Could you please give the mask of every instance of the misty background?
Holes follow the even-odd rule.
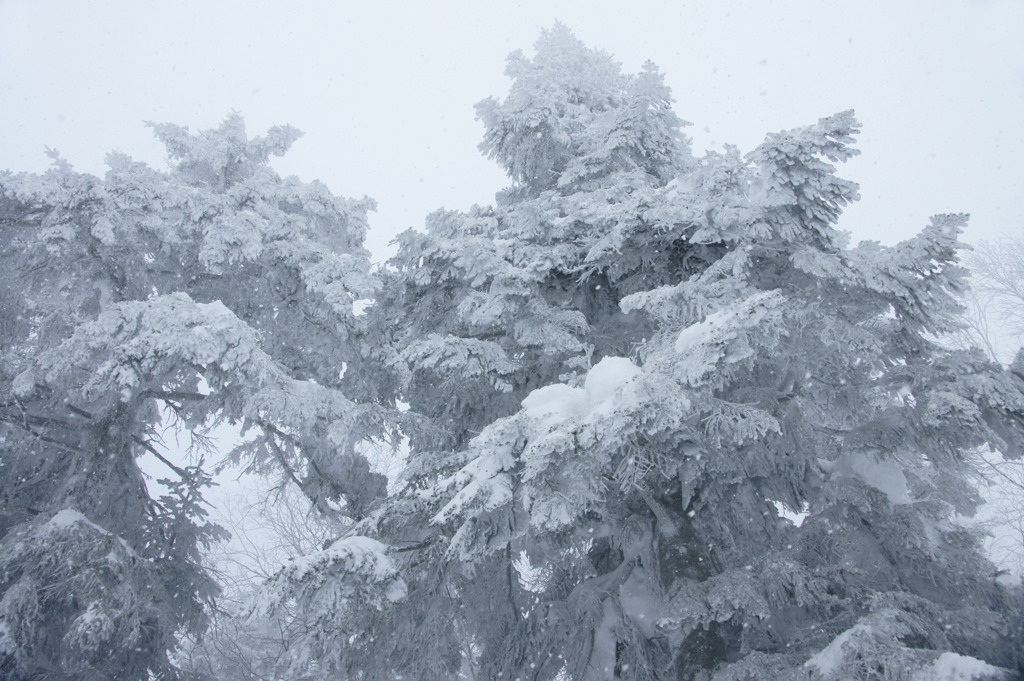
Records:
[[[1024,132],[1024,1],[963,0],[837,3],[810,0],[694,2],[396,2],[275,2],[242,0],[138,2],[118,0],[0,0],[0,168],[39,172],[50,164],[44,147],[55,148],[80,171],[103,174],[105,155],[114,148],[162,169],[165,153],[142,122],[173,122],[195,130],[216,127],[232,109],[244,115],[250,134],[260,134],[272,125],[290,123],[307,133],[284,158],[272,161],[279,173],[323,180],[336,194],[377,199],[367,243],[378,262],[387,256],[389,239],[437,208],[464,209],[475,203],[488,204],[506,181],[499,167],[476,150],[482,131],[472,104],[506,92],[505,57],[513,50],[529,51],[541,30],[563,21],[584,43],[608,50],[632,73],[649,58],[665,73],[697,155],[728,143],[750,152],[770,132],[807,124],[852,107],[864,128],[856,144],[863,154],[843,167],[840,174],[861,184],[862,200],[849,208],[839,225],[854,237],[892,243],[917,233],[935,212],[971,212],[967,242],[1021,232],[1024,225]]]

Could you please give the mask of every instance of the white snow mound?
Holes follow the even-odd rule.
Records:
[[[563,384],[553,384],[532,391],[522,402],[526,415],[543,427],[550,428],[574,416],[584,416],[602,407],[607,407],[616,392],[640,373],[640,368],[627,358],[610,356],[604,358],[587,373],[583,388],[576,388]]]
[[[945,652],[930,666],[917,672],[914,677],[915,681],[974,681],[984,679],[996,679],[1005,678],[1004,670],[988,664],[980,660],[950,652]]]

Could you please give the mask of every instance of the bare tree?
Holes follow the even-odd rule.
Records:
[[[224,590],[218,609],[212,616],[210,629],[202,640],[188,641],[180,662],[182,667],[199,677],[224,681],[271,681],[281,678],[282,659],[294,639],[303,633],[301,619],[285,611],[274,617],[248,617],[249,603],[261,585],[276,574],[290,559],[308,555],[324,548],[348,529],[336,522],[336,517],[321,513],[291,479],[285,476],[276,483],[264,477],[239,472],[237,479],[223,483],[232,491],[218,494],[211,515],[231,533],[231,540],[212,546],[206,555],[207,564]],[[374,470],[395,481],[404,465],[405,448],[384,443],[367,443],[362,449]],[[207,453],[217,448],[228,449],[238,435],[225,432],[203,444]],[[314,668],[312,675],[288,676],[296,681],[317,679]]]
[[[997,453],[991,453],[984,457],[987,464],[986,477],[987,488],[985,494],[987,503],[981,512],[981,524],[990,535],[988,546],[989,553],[1001,572],[1014,580],[1024,577],[1024,463],[1018,460],[1007,460]]]
[[[216,545],[207,554],[207,561],[224,590],[209,630],[202,640],[188,641],[180,663],[184,669],[199,677],[227,681],[268,681],[279,678],[281,657],[296,634],[289,616],[248,618],[248,603],[261,584],[273,575],[290,559],[317,551],[339,534],[328,518],[314,509],[310,501],[288,480],[272,487],[264,478],[245,476],[239,478],[237,487],[218,502],[213,515],[233,534],[231,541]]]
[[[981,241],[973,246],[973,250],[964,257],[965,264],[970,268],[972,289],[966,301],[967,308],[965,318],[968,328],[964,340],[969,344],[980,345],[992,359],[1006,363],[1024,343],[1024,239],[1005,236],[993,241]]]
[[[966,298],[964,320],[967,327],[956,342],[964,347],[981,347],[993,361],[1009,363],[1024,343],[1024,239],[1004,236],[996,240],[978,242],[964,258],[965,264],[970,268],[972,289]],[[980,522],[990,534],[989,551],[996,564],[1016,577],[1024,576],[1024,461],[1006,459],[997,451],[980,456],[985,465],[981,472],[985,479],[987,505],[982,509]]]

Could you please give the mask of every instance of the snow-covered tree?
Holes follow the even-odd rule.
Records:
[[[169,459],[159,437],[166,423],[192,431],[201,444],[204,429],[225,421],[257,430],[234,455],[251,469],[283,471],[323,511],[346,523],[364,517],[384,495],[386,478],[372,472],[356,446],[362,438],[383,435],[387,413],[367,401],[358,364],[363,324],[352,305],[376,290],[362,243],[370,202],[336,198],[321,184],[279,178],[268,166],[269,156],[283,154],[300,134],[286,125],[249,140],[240,116],[233,114],[217,129],[194,134],[176,125],[153,125],[155,134],[168,147],[171,171],[159,172],[120,154],[110,154],[105,179],[77,173],[54,153],[54,167],[44,175],[0,174],[0,344],[0,665],[5,678],[145,679],[177,676],[168,656],[180,634],[202,634],[217,585],[201,564],[201,550],[224,532],[206,520],[202,492],[211,479],[203,464],[185,467]],[[166,464],[163,497],[152,498],[136,461],[149,454]]]
[[[252,471],[283,474],[329,522],[332,537],[273,572],[251,606],[247,645],[265,622],[287,627],[286,643],[260,664],[260,673],[281,678],[428,679],[905,679],[1006,677],[1024,648],[1020,595],[999,586],[974,534],[960,520],[980,501],[968,478],[986,447],[1019,458],[1024,450],[1024,376],[970,351],[950,351],[939,341],[958,327],[965,272],[955,259],[965,215],[937,215],[917,237],[892,247],[867,242],[851,248],[836,222],[858,190],[833,167],[853,155],[858,124],[850,111],[766,139],[746,156],[733,147],[695,158],[660,73],[650,64],[633,76],[559,26],[541,35],[534,57],[511,56],[509,96],[477,105],[486,132],[480,149],[506,169],[512,182],[492,206],[432,214],[425,233],[408,231],[388,268],[373,276],[361,246],[369,203],[339,199],[319,184],[279,178],[266,163],[298,137],[288,126],[249,140],[238,115],[198,135],[170,124],[154,126],[174,162],[166,174],[114,154],[105,180],[74,173],[60,158],[44,177],[0,174],[0,514],[0,673],[15,678],[174,678],[177,636],[202,634],[216,589],[199,552],[221,532],[203,514],[204,463],[185,467],[167,458],[158,437],[166,420],[201,437],[213,423],[237,423],[254,433],[232,455]],[[408,436],[407,465],[392,481],[370,468],[361,443],[397,435]],[[162,460],[169,471],[162,498],[152,499],[136,462],[144,454]]]
[[[694,158],[657,70],[626,76],[608,54],[586,48],[562,26],[543,33],[532,59],[516,53],[509,60],[510,94],[477,106],[486,129],[482,150],[505,167],[513,183],[491,207],[433,214],[424,233],[406,232],[370,318],[390,344],[377,352],[385,387],[409,405],[410,453],[398,490],[335,544],[282,570],[266,590],[261,608],[292,601],[315,631],[294,649],[294,659],[347,678],[490,679],[912,679],[964,672],[997,677],[1020,663],[1019,600],[996,583],[976,537],[957,521],[979,502],[967,476],[983,447],[1020,457],[1024,440],[1024,380],[976,353],[946,350],[936,339],[957,326],[964,273],[955,256],[965,215],[937,215],[919,236],[890,248],[869,241],[851,249],[835,224],[858,187],[836,175],[833,164],[850,158],[858,123],[849,111],[776,135],[745,156],[733,147]]]

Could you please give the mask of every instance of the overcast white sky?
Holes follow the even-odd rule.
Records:
[[[407,226],[420,226],[429,211],[489,202],[506,181],[499,168],[476,151],[483,130],[474,117],[473,103],[507,91],[504,57],[519,47],[530,53],[540,30],[561,19],[587,44],[611,51],[631,73],[649,58],[665,72],[698,153],[730,142],[749,152],[770,131],[803,125],[846,108],[855,108],[864,128],[858,144],[864,154],[843,168],[843,175],[862,184],[862,199],[840,223],[857,239],[874,238],[889,243],[914,234],[936,211],[972,212],[967,240],[1024,234],[1024,1],[973,0],[818,2],[810,0],[762,1],[500,2],[275,2],[244,0],[187,2],[0,0],[0,168],[41,171],[48,165],[43,146],[55,147],[80,170],[102,173],[104,155],[114,148],[163,168],[165,156],[142,121],[172,122],[198,129],[216,126],[232,108],[244,114],[251,135],[278,123],[291,123],[307,133],[275,167],[282,173],[324,180],[337,195],[374,197],[379,203],[369,244],[380,257],[389,238]]]

